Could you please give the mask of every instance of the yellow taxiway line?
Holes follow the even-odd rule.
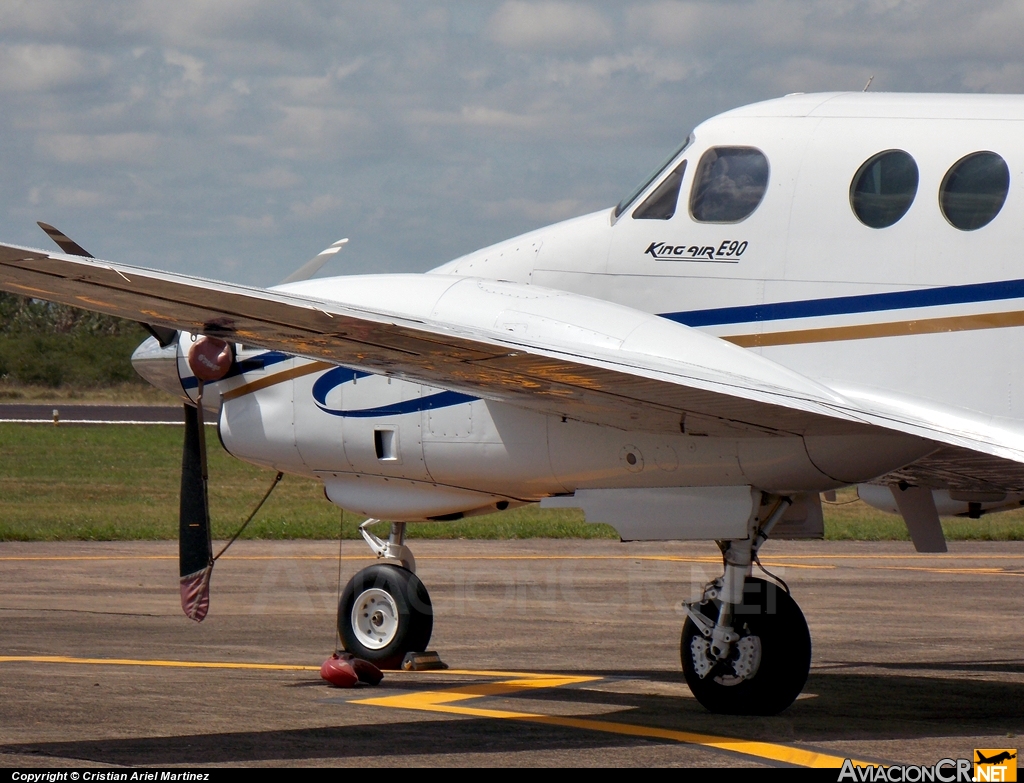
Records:
[[[13,663],[17,662],[92,665],[109,665],[184,668],[262,670],[299,671],[319,671],[321,667],[289,664],[271,664],[224,662],[182,661],[135,659],[81,658],[62,656],[0,656],[0,663]]]
[[[481,697],[503,696],[526,690],[573,685],[603,679],[595,676],[577,676],[527,675],[503,681],[473,684],[450,689],[419,691],[412,693],[352,700],[354,704],[432,712],[501,720],[512,720],[651,739],[667,740],[737,753],[770,761],[805,767],[841,768],[845,758],[791,746],[625,723],[469,706],[464,702]],[[864,766],[866,762],[854,761],[855,765]]]
[[[840,768],[845,760],[841,757],[786,745],[625,723],[469,706],[464,702],[483,697],[504,696],[518,692],[574,685],[601,680],[600,676],[450,669],[425,672],[388,672],[388,675],[453,675],[504,678],[497,681],[474,683],[441,690],[426,690],[389,696],[350,700],[353,704],[425,711],[502,720],[512,720],[650,739],[666,740],[726,751],[780,763],[808,767]],[[164,667],[175,668],[280,671],[319,671],[319,666],[235,662],[102,658],[79,658],[67,656],[0,656],[0,663],[26,663]],[[867,762],[854,761],[856,766]]]
[[[831,563],[811,563],[806,560],[910,561],[903,565],[892,565],[857,563],[860,568],[871,570],[909,571],[970,575],[998,575],[1024,577],[1024,571],[1016,571],[997,566],[944,566],[940,563],[945,559],[968,560],[1024,560],[1024,555],[955,554],[945,555],[916,554],[898,555],[782,555],[777,558],[769,556],[761,558],[764,565],[770,568],[784,568],[798,570],[833,570],[841,568],[843,564]],[[664,562],[717,565],[721,562],[720,558],[712,556],[637,555],[426,555],[416,558],[420,561],[611,561]],[[0,562],[64,562],[115,561],[173,561],[178,559],[177,555],[73,555],[61,556],[25,555],[0,556]],[[338,555],[286,555],[226,555],[225,561],[337,561]],[[375,559],[371,552],[364,555],[347,555],[340,558],[345,561],[371,561]],[[926,562],[930,565],[915,565]]]

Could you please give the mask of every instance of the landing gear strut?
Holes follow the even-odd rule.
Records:
[[[432,608],[428,592],[415,573],[415,561],[410,550],[404,544],[405,523],[392,523],[390,538],[385,542],[368,531],[367,527],[379,520],[369,519],[361,526],[360,532],[379,558],[397,560],[398,564],[376,564],[360,571],[346,584],[338,608],[338,631],[345,650],[382,668],[398,668],[407,652],[424,652],[432,631]]]
[[[808,676],[811,652],[810,636],[803,614],[785,587],[751,576],[751,569],[759,548],[790,504],[789,498],[775,498],[775,505],[763,503],[751,521],[750,534],[745,540],[719,542],[725,566],[723,576],[707,585],[700,600],[687,605],[687,619],[684,625],[680,650],[684,675],[693,694],[704,707],[715,713],[770,715],[786,709],[798,696]]]

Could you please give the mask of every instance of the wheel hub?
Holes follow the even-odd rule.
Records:
[[[760,667],[762,649],[760,637],[751,635],[740,638],[732,647],[731,659],[723,662],[731,668],[731,672],[714,677],[714,681],[725,686],[731,686],[753,677]],[[703,680],[721,661],[712,654],[710,642],[705,637],[694,636],[689,646],[695,673]]]
[[[393,597],[385,591],[378,588],[371,588],[366,590],[357,597],[353,604],[351,619],[352,628],[359,642],[368,649],[375,650],[383,649],[394,640],[398,630],[398,608]]]
[[[717,661],[713,660],[709,653],[709,643],[704,637],[696,636],[691,640],[690,649],[695,671],[700,678],[704,679],[714,666]]]
[[[762,646],[759,636],[750,635],[743,637],[732,646],[734,650],[731,663],[732,673],[722,675],[715,677],[715,681],[721,685],[728,686],[736,685],[754,676],[760,667]]]

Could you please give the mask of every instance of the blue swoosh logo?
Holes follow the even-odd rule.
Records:
[[[478,398],[457,392],[445,391],[422,397],[375,407],[349,410],[329,408],[325,399],[332,390],[345,383],[369,376],[371,374],[342,367],[338,367],[324,373],[315,382],[312,389],[312,394],[315,404],[324,412],[338,417],[368,418],[400,415],[453,406],[473,401]]]

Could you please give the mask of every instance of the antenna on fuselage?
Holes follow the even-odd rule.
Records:
[[[867,81],[862,91],[863,92],[867,92],[873,80],[874,76],[875,75],[871,75]]]

